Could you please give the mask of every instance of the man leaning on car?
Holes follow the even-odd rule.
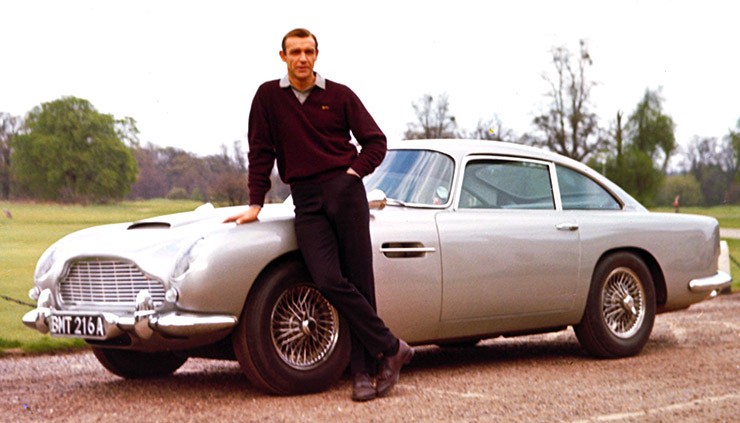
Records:
[[[241,224],[256,220],[270,186],[269,176],[276,159],[281,179],[290,185],[295,207],[295,231],[298,244],[313,280],[319,290],[349,323],[352,333],[351,371],[354,379],[352,397],[356,401],[366,401],[385,394],[398,382],[401,368],[413,358],[414,350],[392,334],[376,312],[368,206],[362,177],[372,172],[382,161],[386,152],[386,138],[357,96],[347,87],[324,78],[313,70],[319,51],[316,37],[306,29],[295,29],[284,35],[280,56],[287,66],[287,75],[279,80],[268,81],[260,86],[253,100],[249,118],[249,186],[250,206],[245,212],[224,220]],[[359,153],[351,141],[350,130],[362,148]],[[377,360],[382,356],[381,371],[375,376]]]

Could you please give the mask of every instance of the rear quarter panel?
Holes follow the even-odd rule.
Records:
[[[577,220],[582,244],[582,263],[584,274],[592,275],[597,264],[603,256],[617,250],[633,249],[644,251],[655,259],[666,283],[666,303],[662,306],[666,310],[682,308],[706,298],[707,293],[691,293],[688,288],[689,281],[695,278],[710,276],[716,272],[719,252],[719,233],[718,224],[715,219],[702,216],[641,212],[627,212],[623,211],[607,212],[574,212]],[[585,308],[586,297],[582,296],[578,298],[577,308]],[[586,294],[589,287],[585,287],[578,292]],[[590,277],[581,282],[590,284]]]

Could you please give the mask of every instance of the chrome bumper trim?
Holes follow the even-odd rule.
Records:
[[[83,314],[98,314],[102,316],[106,330],[105,340],[117,337],[125,331],[143,339],[147,339],[156,332],[167,337],[187,338],[199,336],[214,332],[224,331],[234,327],[238,322],[237,317],[229,315],[201,315],[172,312],[159,314],[152,310],[148,313],[140,312],[133,316],[121,316],[107,312],[63,312],[68,315]],[[28,312],[23,316],[22,320],[25,325],[42,333],[49,333],[49,317],[56,311],[50,306],[49,295],[42,292],[37,308]]]
[[[155,317],[155,319],[150,320],[150,324],[156,332],[160,332],[166,335],[174,337],[191,337],[208,333],[226,330],[234,327],[237,323],[237,318],[233,316],[224,316],[212,315],[208,316],[186,315],[171,313]]]
[[[689,290],[693,292],[706,292],[723,289],[730,285],[732,282],[732,277],[728,274],[722,271],[718,271],[715,275],[703,278],[694,279],[689,282]]]

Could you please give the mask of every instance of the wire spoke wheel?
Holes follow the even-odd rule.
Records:
[[[646,314],[646,298],[642,282],[635,272],[626,267],[617,267],[608,276],[602,292],[602,317],[606,325],[614,336],[625,339],[632,337],[641,327]]]
[[[600,260],[594,270],[586,306],[580,323],[574,326],[577,338],[583,347],[592,355],[605,358],[616,358],[633,356],[639,353],[648,341],[654,322],[656,311],[655,287],[652,274],[647,264],[639,255],[625,251],[619,251],[606,256]]]
[[[306,285],[298,285],[290,288],[284,292],[276,302],[271,315],[272,341],[279,357],[289,366],[297,370],[309,370],[322,362],[325,357],[331,354],[337,343],[340,327],[338,311],[313,287]]]

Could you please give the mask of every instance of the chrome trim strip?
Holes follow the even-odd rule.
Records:
[[[689,282],[689,290],[693,292],[707,292],[724,288],[728,286],[732,283],[732,276],[722,271],[718,271],[715,275],[703,278],[694,279]]]

